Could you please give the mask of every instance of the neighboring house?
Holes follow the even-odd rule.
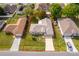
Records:
[[[75,21],[73,21],[69,18],[61,18],[63,19],[58,19],[58,23],[62,36],[69,36],[67,37],[74,36],[79,36],[79,29],[74,22]]]
[[[47,11],[49,8],[50,4],[48,3],[36,3],[35,5],[35,9],[38,9]]]
[[[2,27],[4,27],[6,23],[2,20],[0,20],[0,30],[4,28]]]
[[[34,35],[44,34],[46,36],[54,36],[54,34],[51,21],[49,18],[45,18],[41,20],[37,23],[39,24],[31,24],[30,29],[30,31],[29,32]]]
[[[17,7],[17,9],[16,13],[19,14],[23,14],[23,11],[24,7],[25,6],[21,5]]]
[[[14,5],[7,4],[4,8],[4,13],[9,14],[11,14],[15,12],[17,8],[17,7],[18,6]]]
[[[11,33],[15,36],[19,36],[22,37],[26,23],[26,18],[22,18],[24,17],[20,18],[19,18],[17,23],[15,24],[8,24],[4,29],[5,32],[7,33]]]

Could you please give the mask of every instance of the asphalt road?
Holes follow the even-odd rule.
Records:
[[[7,51],[3,52],[0,52],[0,56],[79,56],[79,53],[75,53],[63,52],[22,52],[24,51],[12,52]]]

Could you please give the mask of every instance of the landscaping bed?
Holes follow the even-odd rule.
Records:
[[[72,39],[74,44],[78,51],[79,51],[79,37],[73,37]]]
[[[0,48],[1,52],[3,50],[9,50],[12,45],[13,41],[13,39],[12,35],[4,33],[5,32],[0,31]]]
[[[58,27],[59,26],[54,26],[55,35],[54,42],[55,51],[66,51],[66,46],[63,38]]]

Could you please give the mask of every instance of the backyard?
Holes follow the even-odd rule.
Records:
[[[66,51],[66,46],[61,34],[58,28],[58,26],[54,26],[55,35],[54,42],[55,51]]]

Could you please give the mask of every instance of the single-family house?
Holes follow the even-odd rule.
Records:
[[[54,36],[54,34],[52,24],[50,19],[49,18],[45,18],[41,20],[37,23],[39,24],[31,24],[30,29],[30,31],[29,32],[34,35],[42,34],[46,36]]]
[[[62,36],[69,36],[67,37],[74,36],[79,36],[79,29],[72,19],[68,18],[60,18],[59,20],[58,18],[58,23]]]
[[[35,9],[38,9],[47,11],[49,8],[50,4],[48,3],[36,3],[35,5]]]
[[[9,14],[11,14],[15,12],[17,8],[17,7],[18,6],[14,5],[10,4],[12,5],[8,4],[4,7],[4,13]]]
[[[8,24],[4,29],[5,32],[7,33],[11,33],[15,36],[19,36],[22,37],[26,23],[26,18],[22,17],[20,18],[19,18],[16,24]]]
[[[41,25],[37,24],[31,24],[30,29],[30,33],[34,35],[38,35],[43,34],[44,36],[45,30],[45,26],[40,24]]]
[[[19,14],[23,14],[23,11],[24,7],[25,6],[21,5],[17,7],[17,9],[16,13]]]

